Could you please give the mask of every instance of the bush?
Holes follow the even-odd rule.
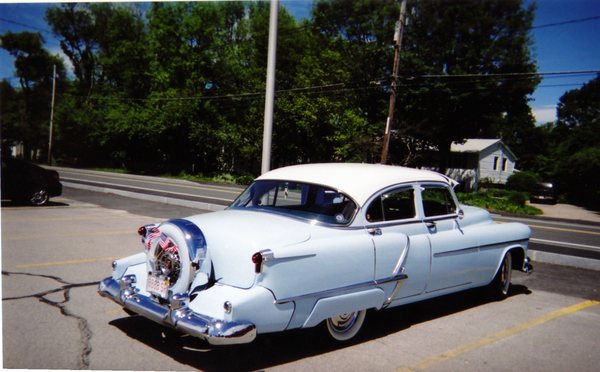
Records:
[[[521,191],[530,192],[535,188],[536,183],[540,181],[540,177],[534,172],[522,171],[524,172],[516,172],[511,175],[508,179],[506,183],[506,188],[509,190]]]
[[[528,193],[524,192],[514,191],[515,192],[511,192],[508,196],[508,201],[511,203],[522,207],[526,205],[526,203],[529,198],[529,197]]]
[[[464,193],[457,193],[460,202],[464,204],[472,205],[487,209],[491,211],[504,212],[514,214],[537,215],[543,212],[539,209],[525,204],[528,197],[527,193],[521,192],[495,189],[491,189],[484,192]]]

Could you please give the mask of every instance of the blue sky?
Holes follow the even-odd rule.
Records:
[[[538,72],[552,72],[600,70],[600,0],[537,0],[538,7],[532,32],[533,42],[532,51],[538,65]],[[30,3],[0,3],[0,34],[10,31],[17,32],[28,30],[41,32],[46,42],[45,46],[52,54],[61,54],[59,43],[49,32],[50,27],[44,22],[44,13],[48,4]],[[533,95],[530,105],[539,123],[555,120],[556,106],[561,95],[569,90],[578,88],[596,76],[592,73],[574,75],[545,76]],[[280,0],[280,5],[284,6],[298,18],[309,17],[312,0]],[[5,50],[0,50],[0,79],[6,78],[16,83],[12,58]],[[585,18],[599,17],[591,20],[584,21]],[[63,54],[63,60],[69,61]],[[576,22],[560,24],[569,21]]]

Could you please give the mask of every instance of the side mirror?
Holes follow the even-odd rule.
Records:
[[[457,214],[459,219],[463,219],[464,217],[464,211],[462,209],[458,209],[458,210]]]

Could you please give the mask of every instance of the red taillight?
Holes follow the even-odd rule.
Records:
[[[257,252],[252,255],[252,261],[255,265],[255,272],[260,274],[262,266],[263,258],[262,254],[259,252]]]
[[[146,234],[146,227],[144,226],[142,226],[138,228],[138,231],[137,231],[140,236],[145,236]]]

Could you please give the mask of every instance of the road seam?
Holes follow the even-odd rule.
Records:
[[[26,264],[15,265],[15,268],[20,269],[24,269],[35,268],[56,266],[75,265],[80,264],[93,263],[103,261],[114,261],[120,257],[114,256],[105,257],[84,259],[69,260],[49,262]]]
[[[89,369],[90,362],[89,357],[92,351],[91,340],[93,334],[86,319],[83,317],[75,314],[67,309],[66,306],[70,300],[70,289],[89,286],[97,286],[99,282],[79,283],[69,283],[59,277],[49,275],[18,272],[12,272],[2,271],[2,275],[10,276],[11,275],[21,275],[45,278],[54,280],[64,285],[51,290],[29,295],[17,297],[3,298],[2,301],[19,300],[29,298],[35,298],[42,303],[46,304],[58,309],[65,317],[76,319],[81,338],[81,350],[78,359],[78,369]],[[64,300],[62,301],[52,301],[44,296],[62,291]]]

